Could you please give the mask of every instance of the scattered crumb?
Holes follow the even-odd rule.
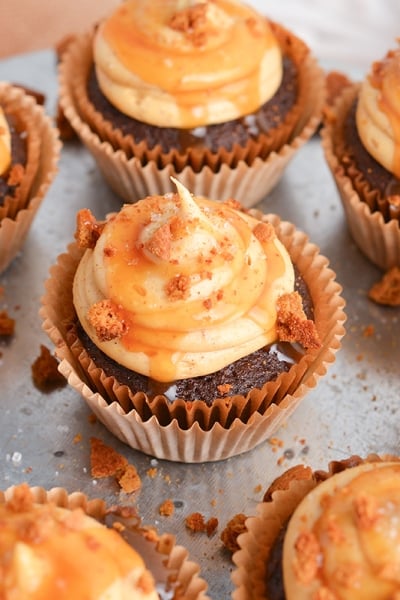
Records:
[[[375,329],[373,325],[368,325],[364,328],[363,333],[363,337],[370,337],[374,335],[375,333]]]
[[[262,488],[261,484],[258,484],[254,489],[254,493],[257,494],[261,492]]]
[[[141,486],[141,480],[135,466],[130,464],[126,458],[111,447],[105,444],[98,438],[92,437],[90,440],[91,452],[90,450],[91,472],[91,476],[97,478],[114,477],[123,491],[127,493],[131,493],[137,491]]]
[[[94,424],[97,423],[97,418],[95,414],[93,413],[91,413],[88,417],[88,421],[90,424]]]
[[[174,504],[172,500],[171,499],[167,499],[160,505],[159,510],[159,514],[163,516],[167,516],[168,517],[173,515],[174,511]]]
[[[297,292],[281,295],[277,300],[276,304],[277,312],[277,333],[279,340],[290,342],[298,342],[305,348],[319,348],[321,345],[315,323],[311,319],[307,319],[303,309],[301,295]]]
[[[123,474],[118,478],[118,482],[122,490],[126,493],[132,493],[138,491],[141,487],[141,480],[139,475],[135,466],[129,463],[124,470]]]
[[[0,336],[4,336],[9,337],[13,335],[14,335],[15,329],[15,319],[11,318],[5,310],[1,310],[3,311],[0,311]]]
[[[73,443],[76,444],[80,443],[82,440],[82,435],[83,434],[79,433],[75,435],[73,439]]]
[[[376,303],[389,306],[400,306],[400,267],[395,266],[388,270],[379,281],[372,286],[368,293],[368,297]]]
[[[224,529],[221,534],[220,538],[223,544],[232,554],[240,548],[237,542],[237,539],[240,534],[246,531],[245,520],[246,522],[247,516],[242,513],[238,513],[229,521]]]
[[[203,515],[198,512],[194,512],[187,516],[185,520],[185,524],[187,528],[196,533],[201,532],[205,532],[210,537],[216,530],[218,526],[218,518],[212,517],[206,521]]]
[[[153,467],[152,467],[147,470],[147,475],[151,478],[155,478],[158,472],[157,468]]]
[[[51,354],[49,349],[45,345],[41,344],[40,347],[40,354],[34,361],[31,366],[31,372],[34,385],[39,389],[43,391],[50,391],[56,388],[65,386],[67,382],[63,375],[58,370],[58,360]]]

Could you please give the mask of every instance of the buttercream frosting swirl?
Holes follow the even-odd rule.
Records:
[[[368,76],[362,83],[360,91],[356,115],[357,129],[362,142],[367,151],[387,170],[400,179],[400,49],[389,51],[383,60],[374,63]]]
[[[164,382],[212,373],[277,339],[277,299],[294,290],[294,269],[288,252],[278,239],[272,226],[239,210],[237,204],[216,202],[192,195],[176,180],[178,194],[149,197],[134,204],[124,205],[120,212],[108,219],[95,246],[86,250],[76,272],[73,289],[74,303],[80,322],[95,344],[110,357],[130,369]]]
[[[0,175],[5,174],[9,168],[11,163],[11,135],[9,126],[3,109],[0,106]]]
[[[50,504],[37,504],[27,501],[24,484],[16,488],[17,499],[0,505],[0,597],[16,600],[45,600],[83,598],[90,600],[158,600],[154,582],[141,557],[118,533],[85,514],[81,509],[69,510]],[[20,489],[25,495],[22,503]]]
[[[150,2],[143,0],[126,0],[98,27],[94,42],[94,59],[98,81],[103,93],[113,105],[126,115],[156,126],[190,128],[228,121],[253,112],[274,95],[282,80],[282,59],[279,45],[266,19],[250,7],[233,0],[157,0]]]
[[[400,464],[396,462],[377,462],[362,464],[333,475],[309,492],[292,515],[285,537],[283,557],[285,596],[288,600],[313,600],[317,598],[339,598],[343,600],[381,600],[397,597],[400,581]]]

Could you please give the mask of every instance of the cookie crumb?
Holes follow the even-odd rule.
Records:
[[[371,287],[368,293],[369,298],[376,303],[389,306],[400,306],[400,267],[394,266],[385,273],[381,279]]]
[[[43,391],[50,391],[59,387],[63,387],[67,384],[67,380],[64,377],[58,370],[58,360],[51,354],[49,349],[45,345],[41,344],[40,347],[40,354],[34,361],[31,366],[31,372],[34,385],[39,389]]]
[[[247,517],[244,513],[239,513],[232,517],[228,522],[226,526],[222,532],[220,538],[223,544],[232,554],[238,550],[239,548],[237,541],[238,536],[242,533],[246,531],[245,520],[246,522]]]
[[[0,313],[0,336],[10,337],[14,335],[15,329],[15,319],[11,318],[8,314],[6,310],[2,310]]]
[[[174,504],[172,500],[171,499],[167,499],[160,505],[159,510],[159,514],[163,516],[167,516],[168,517],[173,515],[174,511]]]

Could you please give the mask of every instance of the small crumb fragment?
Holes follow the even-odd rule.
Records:
[[[212,517],[206,521],[204,516],[198,512],[194,512],[187,516],[185,520],[185,524],[187,528],[195,533],[204,532],[210,537],[216,530],[218,526],[218,520],[216,517]]]
[[[238,550],[239,548],[237,541],[238,536],[242,533],[246,531],[245,520],[246,522],[247,516],[242,513],[237,513],[233,518],[229,520],[226,526],[222,532],[220,538],[223,544],[232,554]]]
[[[174,504],[172,500],[171,499],[167,499],[160,505],[159,510],[159,514],[163,516],[167,516],[168,517],[173,515],[174,511]]]
[[[141,479],[135,466],[129,463],[126,458],[111,447],[107,445],[100,439],[93,437],[90,440],[90,450],[91,476],[94,478],[114,477],[123,491],[127,493],[133,493],[140,489],[141,485]]]
[[[141,480],[139,475],[135,466],[129,463],[125,468],[123,474],[118,478],[118,482],[122,490],[126,493],[132,493],[138,491],[141,487]]]
[[[58,371],[58,360],[52,355],[50,351],[45,345],[41,344],[40,347],[40,354],[34,361],[31,366],[31,372],[33,381],[35,386],[42,391],[50,391],[59,387],[64,387],[67,382],[63,375]]]
[[[385,273],[381,279],[371,287],[368,293],[368,298],[376,303],[389,306],[400,306],[400,267],[394,266]]]

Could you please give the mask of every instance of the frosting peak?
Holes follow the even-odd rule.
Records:
[[[221,203],[192,195],[176,180],[178,193],[149,197],[134,204],[126,205],[107,221],[94,247],[87,249],[76,272],[74,283],[74,302],[80,322],[93,341],[110,357],[130,369],[165,382],[214,372],[277,339],[277,299],[294,290],[294,271],[288,252],[277,238],[273,227],[240,211],[235,202]]]
[[[400,48],[389,51],[382,61],[375,62],[368,77],[364,81],[361,87],[356,115],[358,131],[363,144],[370,154],[387,170],[399,178],[400,174]]]
[[[227,121],[252,112],[273,96],[280,84],[282,76],[282,62],[280,48],[266,19],[251,8],[234,0],[176,0],[147,2],[143,0],[126,0],[97,30],[94,43],[94,57],[99,84],[104,94],[114,106],[129,116],[156,126],[189,128]]]

